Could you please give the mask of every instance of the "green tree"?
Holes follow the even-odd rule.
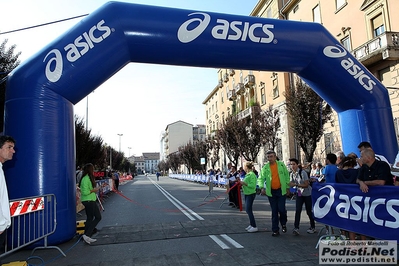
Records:
[[[315,150],[319,141],[323,135],[323,129],[325,124],[329,122],[333,125],[332,115],[333,113],[332,108],[305,83],[300,78],[296,78],[295,87],[290,87],[285,93],[288,116],[290,116],[292,123],[292,127],[295,139],[298,143],[305,155],[306,162],[312,162]]]
[[[238,147],[239,143],[237,136],[237,129],[240,123],[238,117],[235,115],[231,115],[226,118],[222,125],[220,129],[216,131],[216,136],[220,144],[222,149],[225,153],[228,158],[233,165],[237,166],[240,155],[240,151]]]
[[[182,146],[179,147],[179,155],[181,159],[185,166],[189,169],[190,173],[192,173],[194,169],[201,169],[200,160],[200,153],[204,153],[200,151],[201,147],[200,144],[196,144],[188,143],[186,145]]]
[[[174,152],[176,153],[169,154],[167,158],[168,163],[170,167],[174,173],[177,173],[180,165],[181,165],[181,158],[178,152]]]
[[[221,146],[220,142],[216,136],[214,136],[208,135],[208,137],[205,142],[206,148],[206,152],[207,156],[205,156],[206,160],[206,163],[209,159],[211,166],[211,168],[214,169],[216,164],[220,159],[220,150]]]
[[[277,136],[277,132],[280,128],[281,127],[279,110],[277,109],[273,109],[273,105],[269,105],[267,109],[263,111],[263,115],[258,119],[261,121],[262,127],[262,132],[265,144],[265,149],[275,150],[276,147],[280,139]]]
[[[158,165],[158,169],[163,172],[163,174],[167,173],[169,170],[170,169],[169,162],[164,160],[161,160]]]
[[[9,72],[16,68],[20,63],[18,59],[21,53],[21,52],[14,54],[16,46],[17,45],[13,45],[7,49],[6,45],[8,41],[6,38],[0,45],[0,118],[1,116],[0,123],[0,128],[3,132],[4,122],[4,114],[5,100],[6,82],[6,78]]]
[[[262,111],[258,104],[254,104],[251,108],[251,116],[248,116],[240,120],[235,130],[236,138],[238,142],[238,148],[242,157],[248,161],[256,161],[259,153],[262,147],[266,145],[270,146],[270,143],[273,142],[276,137],[277,131],[280,125],[279,121],[278,112],[273,112],[271,105],[266,111]]]
[[[194,165],[194,169],[199,170],[207,170],[202,168],[205,167],[206,167],[208,159],[207,156],[208,152],[207,148],[208,150],[207,142],[205,141],[196,141],[194,144],[194,148],[196,156],[196,161]],[[205,159],[205,163],[203,167],[203,165],[201,165],[201,158],[203,158]]]

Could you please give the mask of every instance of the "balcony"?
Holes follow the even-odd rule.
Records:
[[[221,88],[223,87],[223,81],[221,78],[218,83],[218,87]]]
[[[226,84],[229,80],[229,76],[226,72],[223,76],[223,80]]]
[[[236,100],[237,96],[236,98],[236,94],[234,90],[229,90],[227,94],[227,96],[229,100],[229,101],[233,101]]]
[[[352,51],[353,56],[358,60],[365,66],[368,66],[377,62],[381,60],[399,60],[399,41],[398,32],[386,32],[381,35],[367,42],[361,46],[357,48]]]
[[[246,117],[251,116],[251,118],[255,111],[255,108],[261,108],[258,106],[252,106],[238,113],[237,116],[238,120],[240,120],[246,118]]]
[[[255,76],[250,74],[246,76],[244,80],[244,86],[246,87],[250,87],[254,85],[255,83]]]
[[[228,72],[229,76],[234,76],[235,72],[234,69],[228,69]]]
[[[240,95],[244,93],[245,92],[245,88],[243,83],[238,83],[235,87],[235,91],[236,95]]]

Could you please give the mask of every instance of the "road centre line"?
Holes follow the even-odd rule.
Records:
[[[185,205],[174,197],[164,189],[157,183],[152,180],[151,178],[147,177],[160,191],[170,202],[174,205],[184,214],[191,220],[197,220],[192,216],[194,216],[199,220],[204,220],[204,218],[199,215]],[[189,211],[191,214],[191,215],[188,213]]]
[[[233,245],[234,247],[239,248],[244,248],[244,247],[234,240],[225,234],[223,234],[219,236],[223,237],[226,241],[227,241]]]
[[[210,238],[223,249],[229,249],[231,248],[227,245],[216,236],[214,235],[209,235]]]
[[[225,234],[221,234],[220,237],[224,238],[222,239],[221,240],[218,236],[214,235],[209,235],[210,238],[223,249],[231,249],[231,247],[227,244],[229,243],[236,248],[244,248],[244,247],[234,240]],[[223,239],[227,241],[228,243],[223,242]]]

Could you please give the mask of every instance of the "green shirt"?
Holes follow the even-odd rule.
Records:
[[[246,186],[244,185],[242,186],[244,194],[246,195],[250,195],[256,193],[256,184],[257,178],[255,174],[251,171],[252,172],[247,173],[243,181],[244,182],[248,185]]]
[[[96,201],[96,194],[93,192],[90,191],[94,188],[93,187],[90,178],[88,175],[86,175],[82,178],[80,186],[81,194],[81,201]]]
[[[270,163],[267,163],[262,169],[260,175],[258,179],[258,185],[261,189],[265,187],[265,181],[266,183],[266,195],[270,197],[272,196],[271,191],[271,174]],[[281,185],[282,195],[286,194],[289,187],[290,178],[289,173],[286,166],[283,162],[279,161],[276,161],[277,165],[278,173]]]

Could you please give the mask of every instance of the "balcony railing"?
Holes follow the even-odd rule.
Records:
[[[252,106],[238,113],[237,116],[238,120],[244,119],[245,118],[249,116],[252,116],[255,110],[255,108],[259,108],[259,106]]]
[[[229,100],[229,101],[233,101],[236,100],[237,96],[236,98],[236,94],[234,90],[229,90],[227,94],[227,96]]]
[[[357,48],[352,51],[352,53],[356,59],[358,59],[362,64],[366,66],[374,63],[381,60],[399,60],[399,32],[386,32],[369,41]]]
[[[238,83],[235,87],[235,91],[236,95],[239,95],[244,94],[245,90],[244,84],[242,83]]]

